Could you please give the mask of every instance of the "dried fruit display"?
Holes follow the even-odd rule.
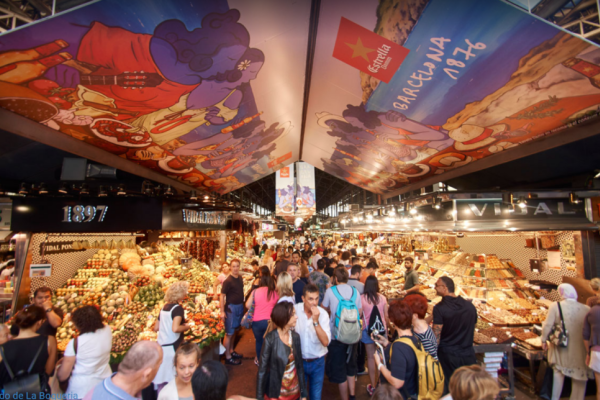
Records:
[[[532,332],[517,332],[512,335],[519,340],[523,341],[527,341],[529,339],[536,338],[540,336]]]
[[[486,268],[491,269],[502,269],[506,268],[504,266],[497,257],[492,255],[488,255],[487,258]]]
[[[475,332],[474,335],[474,342],[480,344],[491,344],[495,343],[491,338],[479,332]]]
[[[510,335],[507,331],[500,328],[492,327],[488,328],[478,332],[490,338],[495,338],[497,339],[497,343],[504,343],[513,340],[512,335]]]

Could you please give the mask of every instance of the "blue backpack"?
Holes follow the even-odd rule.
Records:
[[[357,291],[353,286],[351,299],[344,299],[339,292],[338,288],[334,286],[331,290],[338,300],[338,304],[335,316],[335,323],[333,337],[337,340],[345,344],[355,344],[361,339],[362,329],[359,311],[356,305]]]

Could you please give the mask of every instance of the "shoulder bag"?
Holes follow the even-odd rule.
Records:
[[[63,393],[66,393],[69,385],[69,381],[72,374],[72,372],[67,379],[63,381],[59,381],[59,386]],[[77,355],[78,343],[78,338],[77,335],[74,339],[74,348],[75,356]],[[57,374],[56,379],[58,379],[58,375]],[[74,364],[73,367],[74,369]]]
[[[568,332],[564,324],[564,320],[562,310],[560,303],[557,302],[560,316],[560,322],[554,324],[550,333],[548,339],[552,344],[556,346],[565,348],[568,346],[569,336]]]
[[[26,371],[22,370],[14,374],[7,360],[4,351],[4,347],[0,345],[0,355],[1,355],[7,372],[11,381],[4,384],[4,395],[9,395],[10,398],[16,398],[25,394],[34,395],[36,396],[45,390],[40,374],[36,373],[32,374],[31,372],[41,352],[44,345],[43,341]]]
[[[250,308],[248,310],[241,320],[241,324],[244,328],[249,329],[252,327],[253,320],[254,316],[255,306],[255,291],[253,291],[251,295],[252,296],[252,300]]]

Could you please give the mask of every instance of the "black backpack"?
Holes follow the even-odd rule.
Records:
[[[373,332],[381,336],[386,337],[386,329],[381,315],[377,306],[378,305],[374,305],[367,325],[367,332],[370,337]]]
[[[4,394],[8,395],[12,398],[17,393],[21,395],[25,394],[38,396],[41,393],[47,393],[48,389],[46,380],[41,378],[40,374],[34,373],[33,375],[31,372],[42,350],[44,343],[42,342],[27,370],[17,371],[17,374],[13,373],[12,369],[9,365],[5,355],[3,346],[0,346],[0,355],[2,356],[5,367],[11,381],[4,384]],[[35,397],[26,397],[30,399]]]

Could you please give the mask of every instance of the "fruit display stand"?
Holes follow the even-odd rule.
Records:
[[[141,247],[122,249],[111,249],[107,242],[104,249],[99,249],[62,287],[55,290],[53,297],[54,304],[63,310],[65,316],[62,326],[58,328],[57,338],[59,351],[64,351],[68,342],[78,333],[70,319],[71,313],[78,307],[84,305],[93,305],[99,308],[104,318],[113,330],[113,345],[111,351],[111,364],[118,364],[131,345],[140,340],[156,340],[157,335],[154,331],[154,325],[164,304],[164,295],[169,286],[175,282],[186,281],[190,283],[188,298],[184,301],[185,319],[192,327],[185,335],[186,340],[190,340],[209,353],[214,353],[214,346],[218,344],[224,333],[223,323],[219,320],[219,301],[211,301],[210,295],[217,273],[211,272],[207,265],[195,259],[185,267],[178,262],[186,254],[176,246],[169,246],[158,243],[157,252],[152,253]]]

